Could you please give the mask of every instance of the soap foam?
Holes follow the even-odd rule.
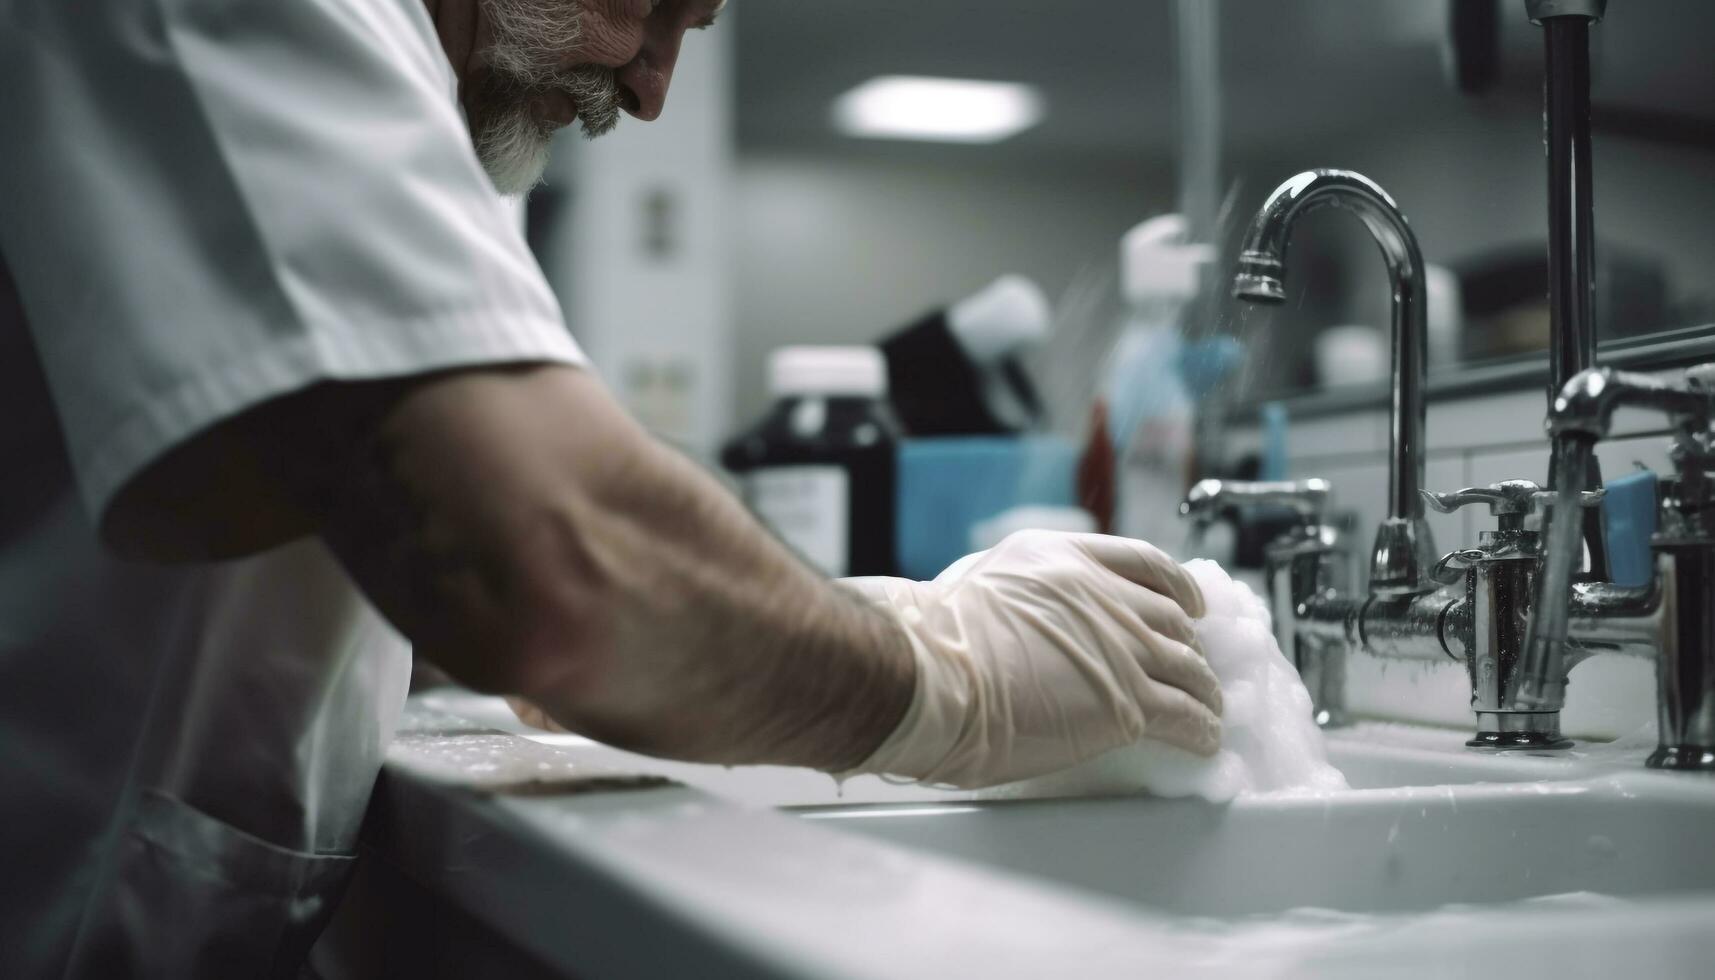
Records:
[[[1198,796],[1221,803],[1242,793],[1334,790],[1348,788],[1344,776],[1328,762],[1323,734],[1313,721],[1311,699],[1293,666],[1283,656],[1274,638],[1267,605],[1243,583],[1234,581],[1214,561],[1196,560],[1184,566],[1203,590],[1207,614],[1194,625],[1210,666],[1221,682],[1224,697],[1223,746],[1216,756],[1207,759],[1153,740],[1113,751],[1068,770],[983,791],[982,797],[1001,799],[1103,795],[1143,792],[1165,797]]]

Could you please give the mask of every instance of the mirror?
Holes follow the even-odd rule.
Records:
[[[1527,20],[1522,0],[1393,0],[1336,5],[1316,0],[1228,1],[1222,4],[1221,72],[1228,168],[1236,189],[1227,247],[1264,197],[1282,178],[1312,166],[1358,169],[1385,187],[1409,216],[1430,264],[1431,377],[1541,353],[1547,347],[1546,180],[1542,132],[1543,32]],[[1592,29],[1593,155],[1599,342],[1620,342],[1715,321],[1715,64],[1707,52],[1715,30],[1715,4],[1694,0],[1611,0],[1606,19]],[[1384,378],[1389,289],[1372,242],[1350,215],[1322,212],[1307,219],[1296,237],[1293,297],[1252,339],[1255,389],[1262,397]]]

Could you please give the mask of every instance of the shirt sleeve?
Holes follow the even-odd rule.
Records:
[[[97,521],[117,489],[154,458],[202,429],[270,398],[325,380],[393,377],[484,363],[585,361],[521,235],[475,159],[454,95],[455,84],[421,0],[0,0],[0,247],[12,268],[88,511]]]

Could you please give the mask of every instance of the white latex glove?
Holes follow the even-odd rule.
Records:
[[[959,561],[931,583],[891,578],[845,579],[844,584],[897,617],[911,641],[917,664],[917,685],[909,710],[891,736],[849,775],[871,773],[907,777],[927,783],[974,788],[1029,778],[1071,766],[1109,750],[1151,738],[1209,756],[1220,747],[1220,684],[1201,653],[1190,620],[1204,615],[1204,599],[1192,578],[1166,554],[1146,542],[1112,536],[1031,531],[1014,534],[994,548]]]

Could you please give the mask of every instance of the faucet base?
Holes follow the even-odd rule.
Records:
[[[1465,743],[1467,747],[1499,751],[1560,750],[1571,748],[1574,744],[1572,740],[1555,733],[1523,732],[1479,732]]]
[[[1645,764],[1650,768],[1655,769],[1685,771],[1715,771],[1715,747],[1689,746],[1660,746],[1649,758]]]
[[[1478,733],[1465,744],[1469,747],[1504,751],[1559,750],[1571,747],[1574,743],[1561,734],[1559,712],[1511,712],[1477,711]]]

